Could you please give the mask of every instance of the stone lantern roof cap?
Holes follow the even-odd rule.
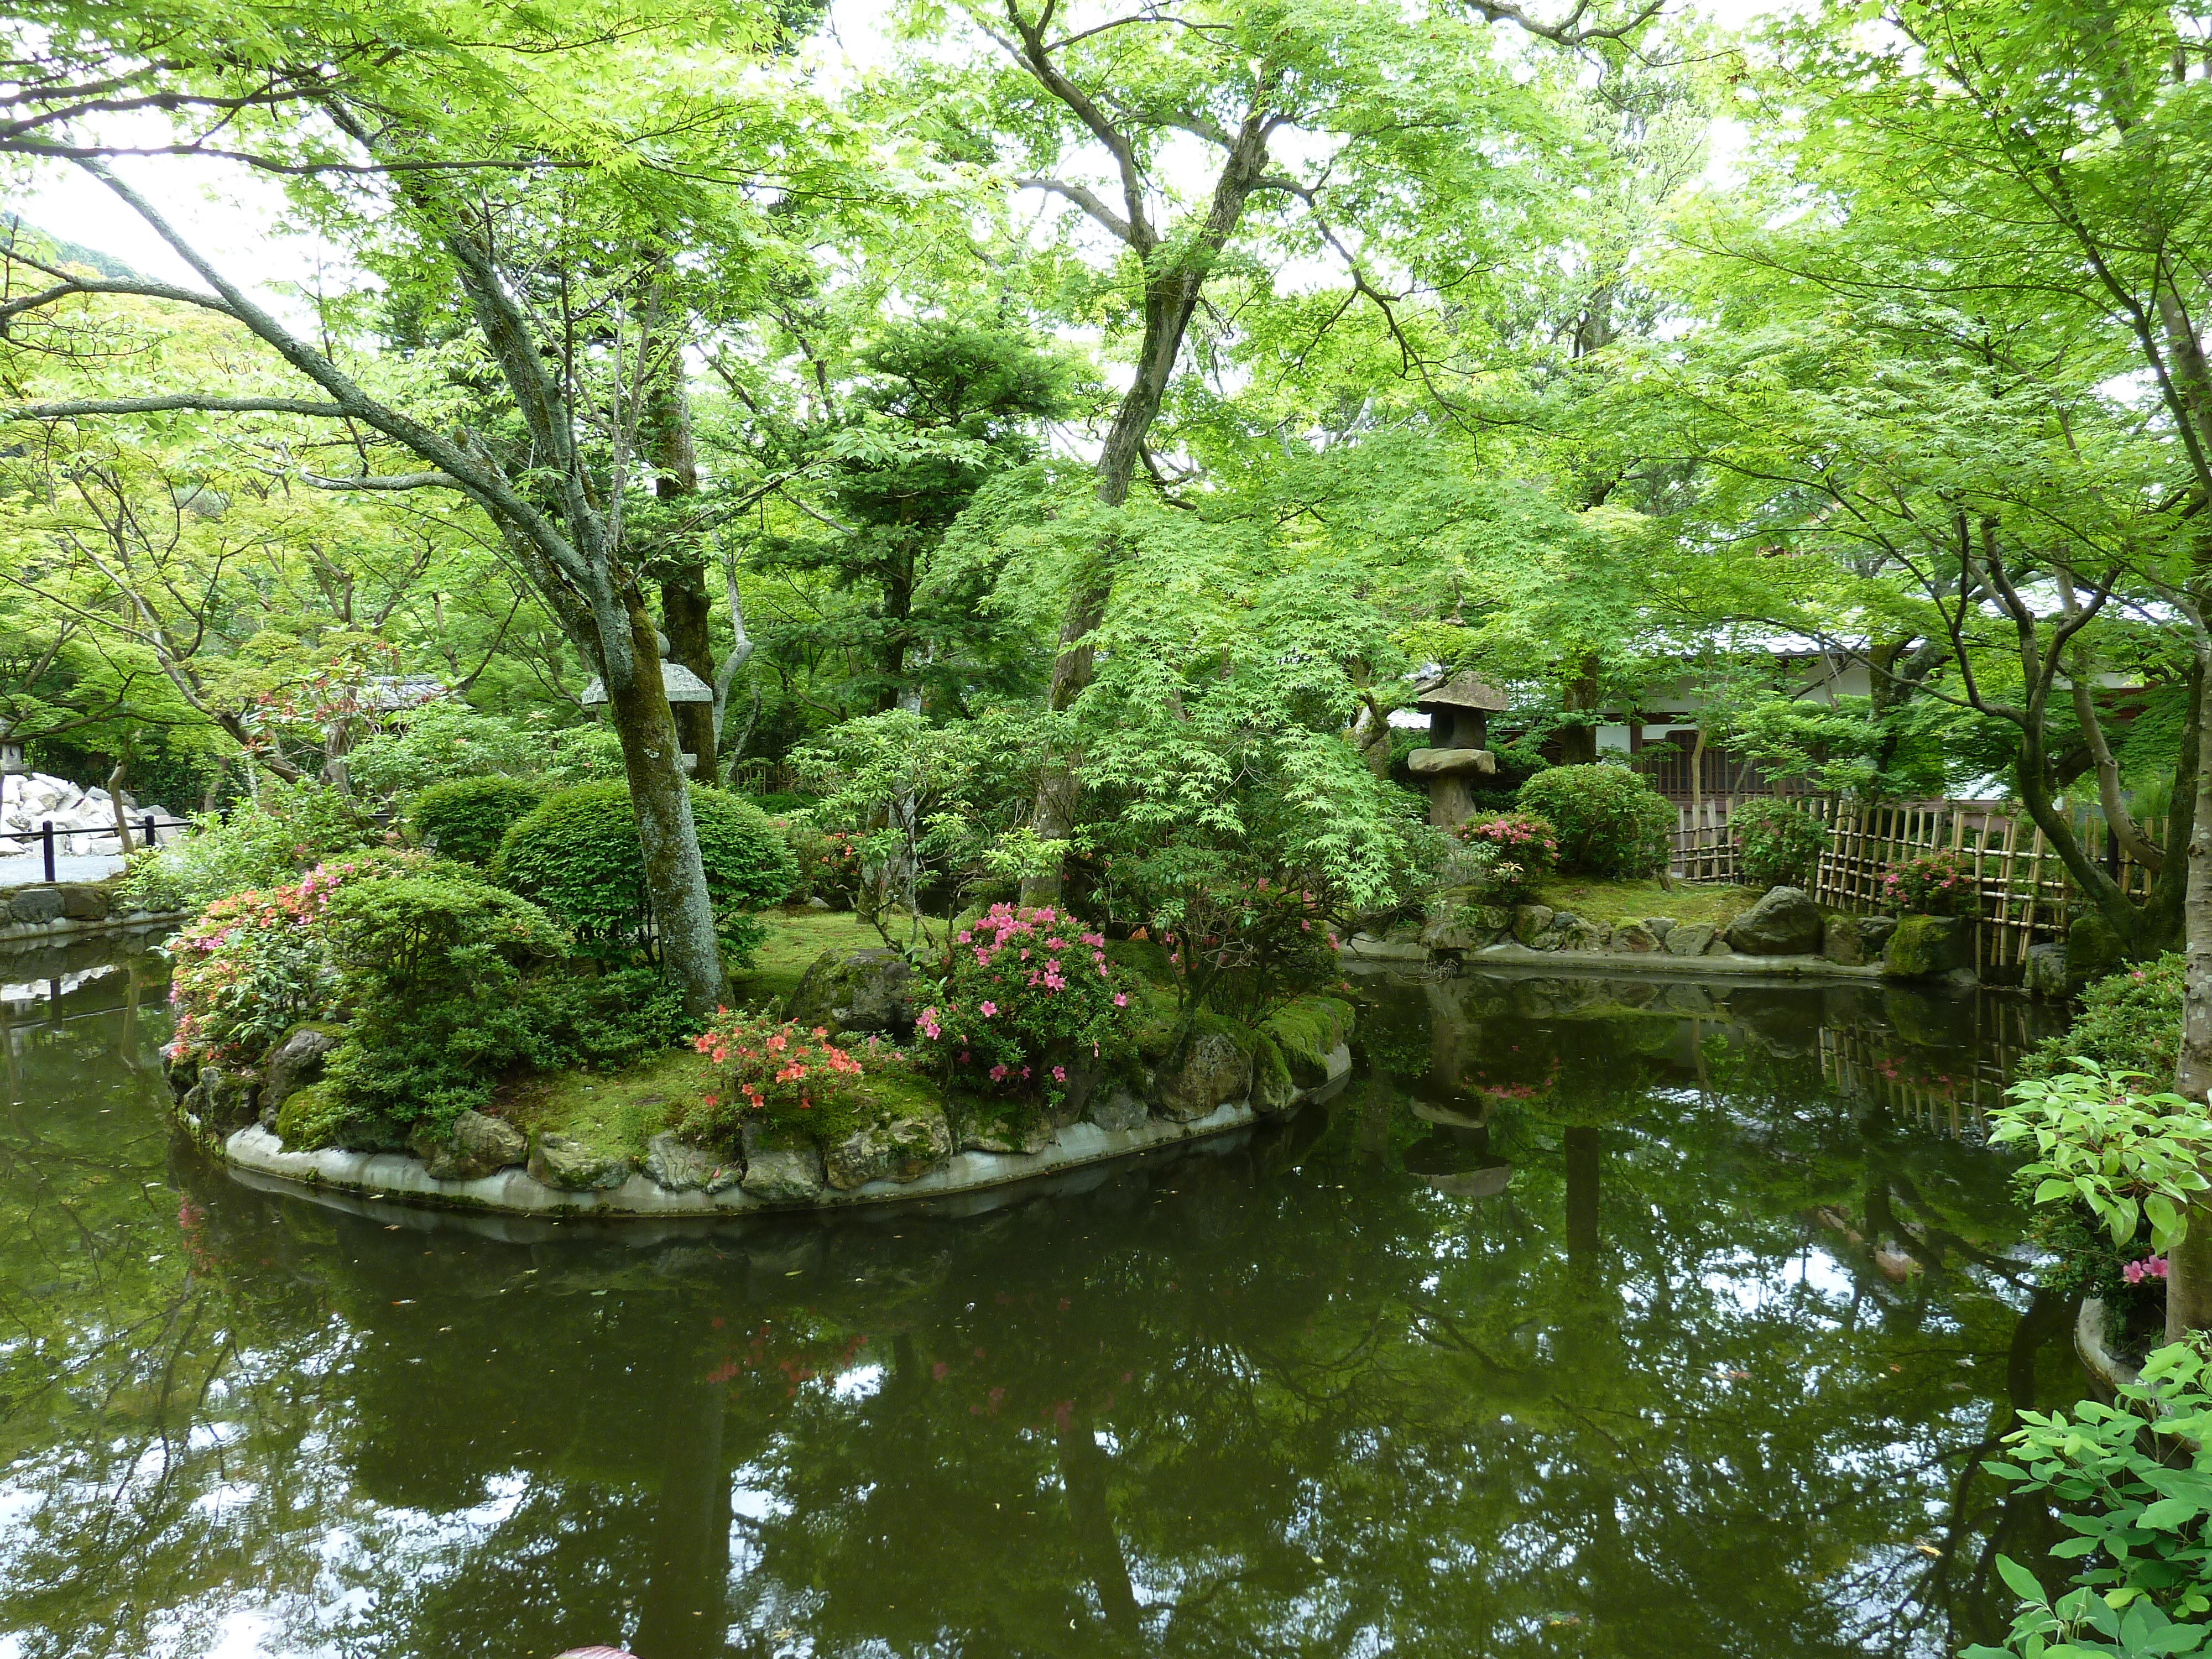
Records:
[[[1507,696],[1468,670],[1447,677],[1440,675],[1416,684],[1416,708],[1425,712],[1441,707],[1462,708],[1486,712],[1502,712],[1509,707]]]

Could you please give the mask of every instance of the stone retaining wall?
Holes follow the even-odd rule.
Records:
[[[40,883],[9,889],[0,895],[0,949],[62,941],[78,936],[173,924],[183,921],[185,913],[118,908],[111,885],[104,883]]]
[[[1066,1125],[1035,1152],[958,1152],[908,1179],[875,1179],[846,1190],[817,1182],[811,1196],[798,1200],[765,1196],[734,1183],[714,1189],[665,1188],[644,1170],[632,1171],[619,1185],[578,1191],[549,1184],[517,1164],[472,1179],[437,1179],[423,1158],[402,1152],[287,1152],[279,1138],[255,1121],[223,1136],[180,1103],[178,1115],[199,1139],[234,1169],[307,1189],[450,1209],[521,1216],[673,1218],[817,1211],[928,1200],[989,1189],[1249,1127],[1264,1116],[1332,1097],[1341,1090],[1352,1068],[1349,1045],[1341,1045],[1328,1057],[1326,1078],[1269,1110],[1256,1109],[1251,1097],[1223,1103],[1187,1121],[1143,1115],[1130,1127],[1107,1127],[1092,1120]]]

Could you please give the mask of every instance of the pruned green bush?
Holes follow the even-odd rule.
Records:
[[[452,779],[429,786],[414,798],[407,811],[408,827],[416,841],[444,857],[478,866],[489,866],[496,855],[507,829],[541,805],[549,793],[546,786],[537,780],[499,775]]]
[[[1778,797],[1763,797],[1741,803],[1733,811],[1729,827],[1737,846],[1740,877],[1745,885],[1763,890],[1784,885],[1809,888],[1813,884],[1820,856],[1827,845],[1827,828],[1807,811]]]
[[[1518,810],[1540,816],[1558,830],[1560,868],[1589,875],[1633,878],[1652,875],[1666,867],[1679,815],[1675,808],[1654,791],[1644,777],[1621,766],[1600,763],[1553,768],[1528,780],[1517,796]]]
[[[561,791],[508,827],[494,864],[495,878],[538,904],[574,931],[580,942],[608,951],[624,952],[646,943],[650,916],[641,851],[627,785],[609,781]],[[741,798],[693,785],[690,801],[716,926],[726,952],[737,964],[747,963],[766,932],[751,913],[784,899],[799,878],[781,832],[757,808]]]
[[[2090,984],[2083,993],[2081,1011],[2064,1035],[2045,1041],[2021,1064],[2023,1076],[2051,1076],[2077,1056],[2094,1060],[2107,1071],[2141,1072],[2158,1088],[2170,1085],[2178,1062],[2185,976],[2185,957],[2171,951],[2149,963],[2135,964]]]

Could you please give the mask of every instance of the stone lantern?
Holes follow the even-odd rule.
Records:
[[[1474,813],[1469,779],[1496,773],[1496,756],[1486,748],[1488,714],[1506,709],[1506,696],[1468,671],[1447,677],[1440,677],[1417,687],[1416,708],[1431,717],[1431,746],[1414,750],[1408,758],[1409,770],[1425,786],[1430,799],[1431,825],[1448,830],[1467,821]]]
[[[686,666],[669,659],[670,642],[665,634],[656,633],[657,647],[661,659],[659,664],[664,692],[669,703],[712,703],[714,696],[713,689]],[[583,690],[579,701],[586,708],[605,705],[609,700],[601,677],[594,676]],[[683,769],[687,774],[696,770],[698,756],[685,750],[681,757]]]

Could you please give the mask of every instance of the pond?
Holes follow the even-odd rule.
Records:
[[[1842,989],[1489,976],[1363,981],[1367,1055],[1346,1093],[1285,1123],[974,1209],[682,1228],[496,1222],[248,1188],[170,1131],[155,1050],[167,1023],[157,957],[122,958],[82,978],[9,988],[0,1183],[0,1659],[129,1655],[534,1656],[603,1642],[655,1659],[714,1655],[1942,1655],[2003,1626],[1993,1552],[2036,1560],[2056,1534],[2040,1507],[2008,1499],[1978,1466],[2016,1407],[2078,1397],[2069,1305],[2038,1292],[2001,1161],[1978,1146],[1977,1120],[2014,1054],[2060,1019],[2015,1002]]]

